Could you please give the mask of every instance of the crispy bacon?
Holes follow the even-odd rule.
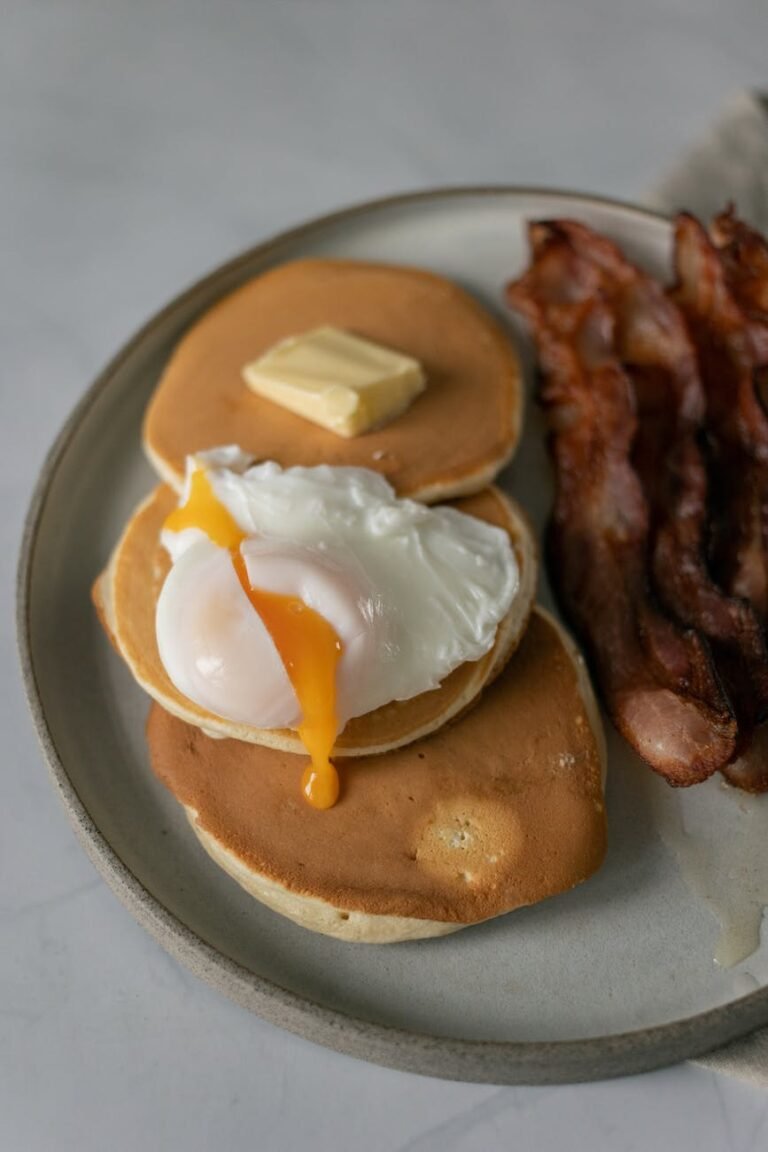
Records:
[[[736,217],[734,207],[730,207],[713,219],[710,234],[717,248],[728,289],[747,322],[749,335],[755,360],[753,376],[758,397],[764,409],[768,410],[768,244],[764,237]]]
[[[682,315],[657,281],[628,262],[616,246],[579,223],[563,221],[557,225],[574,249],[600,271],[600,290],[616,317],[616,349],[633,387],[637,405],[637,428],[632,455],[650,510],[650,562],[653,588],[663,607],[680,622],[699,631],[710,643],[716,667],[738,719],[739,751],[749,746],[755,726],[768,714],[768,652],[761,624],[753,607],[743,598],[726,595],[711,577],[706,560],[708,529],[708,485],[706,465],[698,441],[705,415],[705,401],[694,348]]]
[[[712,239],[718,251],[728,289],[748,320],[758,325],[757,339],[761,347],[765,339],[765,327],[768,323],[768,245],[762,235],[737,218],[734,208],[731,206],[714,218],[710,231]]]
[[[768,365],[768,248],[763,240],[729,211],[718,215],[713,226],[714,244],[700,224],[688,214],[679,214],[675,228],[675,265],[678,278],[672,294],[683,311],[695,341],[707,402],[707,428],[715,500],[713,506],[712,563],[716,574],[728,591],[747,599],[764,625],[768,614],[768,419],[757,389]],[[768,772],[763,755],[768,739],[764,728],[758,731],[754,746],[724,772],[728,780],[740,787],[759,792],[768,788]]]
[[[534,259],[527,273],[507,289],[509,302],[525,316],[537,340],[543,376],[541,399],[550,414],[557,489],[550,534],[550,550],[562,604],[586,645],[615,725],[639,753],[673,784],[684,785],[704,779],[731,759],[736,741],[736,722],[720,687],[705,644],[693,630],[683,628],[660,611],[649,592],[647,567],[649,511],[631,456],[636,427],[633,389],[617,353],[617,314],[601,292],[605,275],[599,259],[585,259],[559,223],[535,223],[529,228]]]
[[[713,493],[717,498],[713,529],[713,563],[716,577],[730,593],[748,598],[764,621],[768,608],[768,420],[756,393],[754,374],[761,364],[746,318],[729,289],[723,264],[702,226],[688,214],[679,215],[675,227],[675,261],[677,281],[672,294],[685,316],[695,341],[707,403],[707,428],[712,457]]]

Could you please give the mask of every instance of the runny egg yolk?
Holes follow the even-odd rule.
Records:
[[[194,527],[204,532],[214,544],[229,551],[241,586],[266,628],[282,660],[302,711],[298,733],[312,760],[303,774],[301,788],[309,803],[320,810],[335,805],[339,790],[338,773],[329,758],[338,730],[336,711],[336,668],[342,652],[342,645],[334,629],[325,619],[297,597],[258,590],[251,586],[240,547],[246,536],[229,512],[216,497],[205,472],[198,468],[191,474],[189,494],[184,504],[167,517],[164,527],[173,533]]]

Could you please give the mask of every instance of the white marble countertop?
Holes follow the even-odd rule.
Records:
[[[182,970],[134,923],[95,873],[76,841],[48,779],[27,712],[16,665],[12,605],[15,561],[25,506],[46,449],[74,402],[106,359],[159,305],[208,268],[277,229],[343,204],[393,191],[455,182],[545,184],[637,197],[704,130],[731,92],[764,81],[768,18],[763,0],[645,0],[451,2],[400,0],[386,4],[319,0],[202,3],[5,1],[0,42],[0,428],[1,724],[5,742],[0,786],[0,1148],[15,1152],[153,1149],[404,1149],[601,1148],[724,1152],[768,1147],[768,1096],[755,1088],[688,1065],[622,1081],[549,1089],[455,1085],[380,1069],[314,1047],[240,1010]]]

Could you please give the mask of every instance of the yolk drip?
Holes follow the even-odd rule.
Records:
[[[302,720],[298,729],[299,736],[310,754],[311,762],[302,776],[302,789],[307,798],[315,807],[324,809],[335,805],[339,790],[338,774],[328,758],[337,734],[338,724],[335,712],[335,689],[336,667],[341,654],[341,644],[332,626],[299,598],[257,590],[250,587],[243,557],[238,553],[233,563],[243,587],[275,643],[302,709]]]
[[[205,533],[215,545],[230,550],[237,550],[246,536],[229,512],[216,497],[205,472],[198,468],[191,474],[189,494],[184,504],[172,512],[164,521],[164,528],[176,534],[190,528],[197,528]]]
[[[297,731],[312,759],[302,778],[302,791],[313,806],[320,809],[330,808],[336,802],[339,790],[338,773],[329,758],[338,730],[338,723],[335,710],[337,665],[342,651],[341,643],[333,628],[326,620],[297,597],[262,591],[252,588],[240,547],[246,536],[226,508],[218,501],[204,471],[196,468],[190,479],[190,492],[185,504],[167,516],[164,527],[176,533],[193,527],[203,531],[214,544],[230,551],[234,568],[243,589],[262,620],[282,660],[302,710],[302,720]]]

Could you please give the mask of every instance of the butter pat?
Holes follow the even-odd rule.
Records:
[[[402,413],[427,384],[420,364],[412,358],[333,327],[322,327],[280,342],[242,370],[244,380],[253,392],[343,437],[353,437],[389,421]]]

